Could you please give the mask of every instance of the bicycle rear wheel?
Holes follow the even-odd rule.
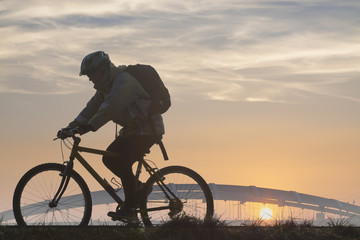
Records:
[[[70,179],[69,183],[64,193],[59,202],[55,206],[51,203],[55,195],[59,188],[65,166],[60,164],[52,163],[47,163],[35,167],[28,171],[20,180],[15,190],[13,198],[13,208],[15,219],[19,226],[30,226],[28,225],[42,226],[53,225],[51,226],[63,225],[86,226],[90,220],[92,208],[92,202],[90,192],[85,182],[80,175],[73,170]]]
[[[201,176],[191,169],[179,166],[170,166],[162,169],[158,172],[150,177],[146,183],[145,190],[146,195],[143,200],[143,206],[140,212],[144,225],[149,226],[161,224],[175,218],[186,216],[203,220],[212,218],[214,210],[213,199],[211,191],[204,179]]]

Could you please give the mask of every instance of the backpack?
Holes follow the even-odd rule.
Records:
[[[150,114],[154,114],[159,113],[163,114],[170,108],[171,104],[170,95],[168,90],[165,86],[159,75],[155,69],[149,65],[138,64],[134,65],[130,65],[124,70],[133,76],[139,82],[146,92],[151,96],[152,102],[150,108]]]
[[[170,108],[171,104],[170,95],[168,90],[165,86],[159,75],[155,69],[149,65],[137,64],[135,65],[130,65],[124,70],[133,76],[141,85],[144,89],[150,96],[152,101],[150,107],[149,112],[150,110],[150,115],[153,114],[159,113],[163,114]],[[161,142],[161,136],[157,141],[163,154],[164,160],[169,160],[166,150],[162,141]],[[154,133],[156,134],[156,132],[154,124],[151,124]]]

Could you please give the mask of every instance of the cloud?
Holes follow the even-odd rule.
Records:
[[[360,7],[357,1],[340,2],[336,1],[237,1],[233,0],[211,1],[148,1],[140,0],[128,2],[118,1],[94,1],[90,4],[86,1],[63,1],[59,3],[30,0],[19,5],[17,1],[3,1],[0,18],[0,58],[1,68],[6,69],[0,73],[0,92],[45,93],[56,93],[62,94],[85,91],[84,80],[77,76],[79,65],[83,56],[92,51],[102,49],[109,53],[115,64],[130,64],[140,62],[152,64],[156,67],[178,100],[190,95],[216,100],[229,101],[299,102],[313,95],[327,95],[332,97],[359,101],[360,95],[350,90],[358,73],[358,61],[360,57],[358,11]],[[29,80],[35,84],[28,85]]]

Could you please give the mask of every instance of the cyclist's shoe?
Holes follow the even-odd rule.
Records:
[[[137,215],[136,209],[131,207],[124,206],[119,210],[115,212],[108,212],[107,216],[108,215],[114,221],[120,221],[130,223],[138,222],[139,221]]]

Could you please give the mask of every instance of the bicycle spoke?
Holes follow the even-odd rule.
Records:
[[[73,172],[70,177],[70,181],[61,198],[56,202],[52,202],[55,194],[58,191],[62,177],[61,174],[65,166],[63,165],[50,163],[37,166],[29,171],[20,181],[15,191],[14,198],[14,215],[19,225],[60,225],[86,225],[90,219],[91,211],[91,198],[90,193],[85,183],[77,173]]]
[[[159,224],[165,221],[168,221],[177,216],[186,216],[195,217],[200,219],[204,219],[213,215],[213,201],[210,189],[202,178],[192,170],[183,167],[175,166],[160,169],[159,173],[163,177],[160,182],[154,177],[149,180],[147,184],[149,194],[145,200],[146,202],[146,211],[141,214],[145,225]]]

